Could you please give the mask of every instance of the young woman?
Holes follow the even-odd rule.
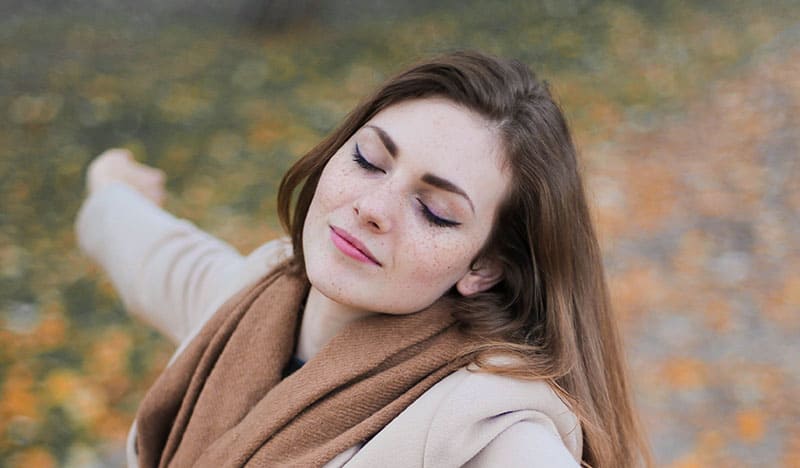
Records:
[[[135,162],[125,150],[111,150],[98,157],[88,168],[89,196],[79,214],[76,230],[81,248],[106,269],[128,309],[145,317],[179,344],[171,363],[144,398],[129,438],[129,464],[145,466],[576,466],[616,467],[649,464],[648,448],[636,422],[598,248],[568,127],[549,91],[524,65],[475,53],[454,53],[414,66],[389,80],[347,116],[342,124],[288,170],[278,194],[279,215],[290,237],[266,243],[247,257],[157,207],[163,197],[163,173]]]

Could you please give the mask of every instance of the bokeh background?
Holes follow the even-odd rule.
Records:
[[[327,132],[369,90],[389,74],[419,58],[451,49],[474,48],[524,60],[553,85],[573,126],[582,157],[638,403],[659,466],[800,466],[800,74],[800,4],[795,1],[601,1],[575,0],[395,2],[357,0],[239,1],[56,1],[0,2],[0,467],[121,466],[125,434],[141,398],[173,350],[159,335],[128,317],[104,274],[77,251],[72,222],[84,196],[84,171],[92,157],[110,146],[128,146],[140,160],[165,170],[169,176],[167,209],[247,252],[281,233],[274,212],[276,186],[283,171]]]

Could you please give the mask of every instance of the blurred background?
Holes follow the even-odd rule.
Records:
[[[466,47],[522,59],[551,83],[573,125],[600,234],[614,301],[624,335],[636,397],[659,466],[800,466],[800,140],[800,4],[795,1],[603,1],[573,0],[397,2],[356,0],[118,1],[0,1],[0,467],[122,466],[125,435],[139,401],[174,349],[155,332],[128,318],[106,277],[77,250],[72,225],[84,195],[84,171],[92,157],[112,146],[132,148],[138,159],[167,171],[170,196],[165,207],[246,252],[281,233],[274,213],[277,182],[286,168],[331,129],[357,101],[384,78],[423,56]]]

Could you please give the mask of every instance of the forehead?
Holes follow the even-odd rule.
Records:
[[[458,149],[465,150],[471,148],[489,154],[497,153],[497,139],[495,130],[491,123],[477,113],[444,98],[433,97],[403,101],[392,105],[380,112],[367,123],[379,126],[389,132],[395,141],[404,143],[406,147],[424,144],[447,150]]]
[[[477,205],[480,199],[485,198],[492,205],[495,193],[503,191],[507,182],[507,177],[503,168],[502,145],[494,125],[478,114],[443,98],[426,98],[400,102],[381,111],[366,124],[382,128],[397,146],[397,163],[421,174],[427,172],[449,180],[464,189]],[[360,131],[376,137],[376,133],[367,126]]]

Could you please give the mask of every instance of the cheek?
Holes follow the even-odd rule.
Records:
[[[454,236],[448,239],[437,239],[433,236],[428,236],[417,243],[410,250],[409,260],[413,262],[410,269],[410,277],[417,285],[436,285],[440,288],[448,288],[467,271],[473,255],[476,250],[471,241],[460,236]]]
[[[336,206],[343,201],[346,195],[347,180],[347,174],[345,173],[333,163],[329,163],[323,171],[315,191],[311,206],[317,209],[326,209]]]

